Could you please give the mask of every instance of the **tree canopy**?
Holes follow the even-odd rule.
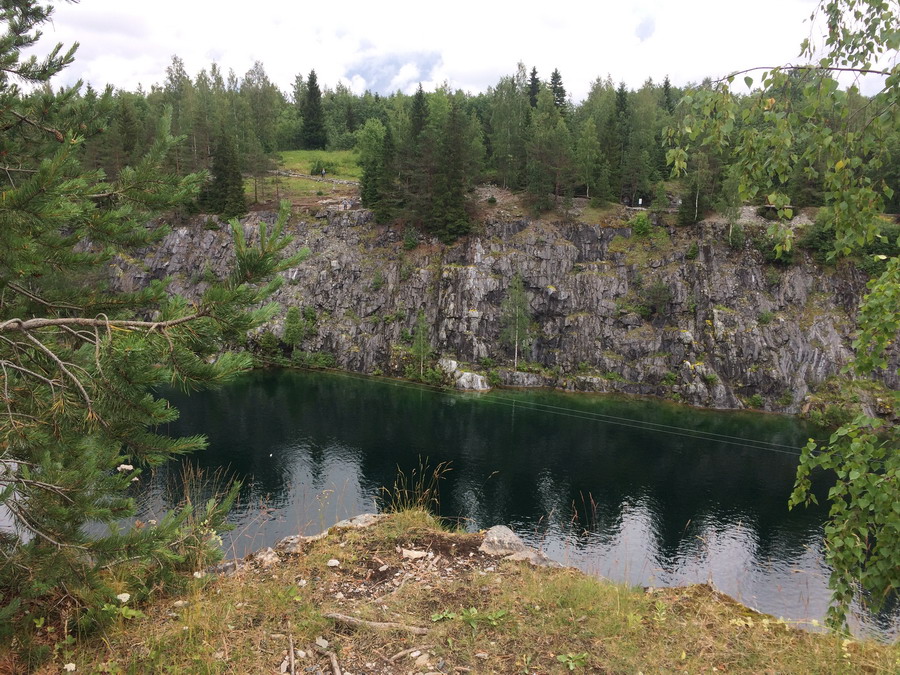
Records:
[[[900,127],[900,12],[896,3],[879,0],[823,0],[811,17],[814,27],[823,29],[823,40],[817,43],[815,29],[800,47],[807,64],[772,68],[754,68],[685,94],[683,119],[669,133],[676,146],[668,154],[676,172],[691,172],[691,163],[701,156],[706,166],[724,149],[735,148],[730,160],[738,180],[738,191],[742,200],[762,199],[778,216],[769,229],[779,255],[791,251],[793,234],[787,223],[795,209],[797,177],[816,183],[823,207],[818,217],[833,238],[832,258],[859,252],[874,242],[884,241],[894,253],[880,256],[883,270],[872,278],[859,309],[859,328],[853,342],[857,357],[848,370],[864,378],[892,366],[891,355],[900,334],[900,241],[887,242],[888,221],[882,214],[895,197],[897,185],[885,168],[897,160],[891,147]],[[826,559],[833,568],[830,583],[835,599],[829,615],[834,624],[842,623],[852,599],[877,605],[900,589],[900,434],[895,426],[886,429],[882,420],[861,415],[837,430],[823,447],[811,440],[801,455],[792,507],[813,500],[809,476],[814,469],[833,471],[837,481],[830,494],[830,521],[826,527]],[[880,87],[876,94],[863,98],[854,84],[842,88],[837,78],[846,74],[878,80]],[[738,97],[732,89],[736,81],[755,88],[749,97]]]
[[[249,358],[226,350],[230,340],[270,317],[276,307],[262,303],[279,281],[263,281],[294,260],[278,260],[289,239],[282,234],[287,212],[276,223],[249,234],[234,220],[235,260],[229,277],[212,284],[195,304],[168,293],[164,279],[134,293],[119,292],[109,284],[113,261],[161,238],[168,230],[150,217],[195,198],[204,174],[176,174],[169,164],[179,141],[170,133],[173,112],[164,106],[153,142],[109,180],[101,169],[85,169],[88,135],[113,124],[116,112],[108,92],[94,97],[69,87],[55,92],[46,86],[25,94],[16,82],[41,85],[71,62],[74,51],[57,47],[42,61],[21,58],[22,50],[37,41],[39,26],[50,18],[50,8],[33,1],[3,3],[0,54],[0,119],[5,169],[0,176],[0,393],[0,509],[11,526],[0,538],[0,632],[8,639],[12,627],[19,626],[18,640],[35,626],[31,618],[65,615],[71,627],[90,628],[117,615],[103,608],[121,605],[115,596],[124,589],[136,600],[165,586],[176,569],[199,569],[215,551],[214,538],[234,489],[220,501],[190,504],[153,525],[129,524],[135,508],[128,489],[143,469],[204,445],[203,437],[170,438],[155,431],[178,414],[158,393],[161,387],[193,388],[221,383],[249,366]]]

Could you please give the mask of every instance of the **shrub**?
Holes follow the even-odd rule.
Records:
[[[774,317],[773,313],[769,311],[763,311],[758,314],[757,318],[760,325],[766,325],[770,324]]]
[[[734,250],[739,250],[743,249],[746,239],[746,234],[744,228],[739,224],[735,224],[729,229],[728,238],[728,246]]]
[[[405,230],[404,235],[403,246],[405,250],[411,250],[417,247],[419,242],[417,233],[414,228],[408,227]]]
[[[717,375],[713,373],[708,373],[701,376],[704,382],[709,385],[714,385],[718,383],[719,379]]]
[[[633,235],[637,237],[646,237],[650,234],[652,226],[647,213],[642,212],[635,215],[628,223],[632,230]]]
[[[326,352],[317,352],[295,351],[291,357],[291,362],[294,366],[306,368],[322,369],[333,368],[336,366],[336,360],[333,354]]]
[[[312,159],[310,173],[313,175],[321,175],[324,168],[327,175],[335,173],[337,167],[335,163],[320,157],[317,157]]]
[[[384,286],[385,282],[384,275],[380,269],[375,272],[370,288],[373,291],[378,291]]]
[[[495,205],[497,202],[497,200],[495,196],[492,195],[487,198],[487,203],[491,205]]]
[[[667,314],[668,306],[671,301],[672,295],[671,290],[662,280],[658,280],[648,286],[642,286],[638,291],[639,302],[637,308],[639,314],[644,318],[649,318],[655,315],[665,316]]]
[[[698,257],[699,253],[699,247],[697,242],[693,242],[685,254],[685,260],[694,260]]]
[[[668,386],[672,386],[676,384],[678,380],[677,374],[669,370],[661,380],[661,384]]]
[[[749,407],[756,408],[762,408],[764,404],[761,394],[758,393],[751,396],[747,399],[747,403]]]

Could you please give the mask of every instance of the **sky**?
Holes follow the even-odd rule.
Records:
[[[520,61],[546,81],[555,67],[574,102],[583,100],[595,78],[609,76],[635,90],[649,77],[659,83],[666,75],[678,86],[746,68],[797,62],[800,42],[811,33],[810,17],[818,0],[660,0],[568,2],[521,2],[456,0],[452,2],[255,0],[246,3],[223,0],[82,0],[76,4],[57,1],[52,23],[45,25],[39,51],[46,51],[56,43],[80,43],[75,63],[55,79],[57,87],[81,79],[99,88],[108,84],[128,90],[162,83],[173,55],[179,56],[192,77],[215,61],[226,74],[231,68],[240,78],[259,60],[271,80],[288,94],[296,75],[315,69],[320,85],[333,87],[340,81],[358,94],[367,89],[384,94],[399,90],[410,94],[421,81],[426,91],[446,82],[453,88],[476,93],[496,84],[501,76],[513,74]]]

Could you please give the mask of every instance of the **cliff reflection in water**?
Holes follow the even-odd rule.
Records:
[[[470,530],[505,523],[559,561],[619,581],[644,585],[672,585],[712,581],[717,588],[763,611],[795,619],[823,617],[829,596],[821,548],[824,508],[786,510],[797,461],[793,450],[817,432],[792,419],[765,415],[700,411],[656,402],[550,392],[501,391],[479,396],[431,391],[405,383],[317,373],[271,372],[251,374],[222,390],[172,398],[183,418],[167,430],[173,434],[206,433],[210,448],[187,459],[206,469],[222,468],[243,481],[240,503],[231,517],[237,526],[225,548],[238,557],[294,533],[313,534],[342,518],[375,509],[380,487],[393,485],[398,467],[408,473],[426,456],[432,466],[449,461],[452,468],[441,485],[441,514],[462,519]],[[140,483],[146,518],[171,505],[181,494],[179,465],[173,462]],[[777,444],[769,449],[733,443],[734,436]],[[672,427],[702,431],[707,438],[659,432]],[[819,483],[815,490],[823,503],[828,485]]]

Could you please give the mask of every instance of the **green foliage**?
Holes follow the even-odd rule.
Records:
[[[328,369],[335,368],[337,364],[335,356],[327,352],[312,352],[296,350],[291,355],[290,363],[295,367],[317,369]]]
[[[628,225],[632,228],[633,235],[637,237],[646,237],[651,234],[652,226],[648,214],[645,212],[638,212],[633,218],[628,221]]]
[[[662,378],[661,383],[666,386],[671,386],[675,385],[678,381],[678,377],[676,373],[670,371],[665,374],[666,375]]]
[[[513,349],[514,353],[514,369],[518,369],[519,350],[527,348],[531,343],[531,312],[522,277],[517,273],[513,278],[508,288],[507,295],[501,305],[501,325],[500,340],[502,344]]]
[[[448,462],[441,462],[432,468],[427,459],[420,456],[417,467],[411,470],[408,474],[399,467],[393,484],[390,488],[382,486],[379,500],[382,510],[395,513],[415,510],[438,514],[440,507],[440,483],[452,469]],[[447,618],[456,618],[449,615],[431,619],[437,621]]]
[[[752,408],[756,408],[758,409],[763,407],[764,403],[763,399],[761,395],[757,393],[758,394],[754,394],[747,399],[747,405]]]
[[[316,156],[312,161],[310,167],[310,174],[315,176],[322,175],[323,171],[327,176],[335,173],[337,166],[335,162],[325,158]]]
[[[301,131],[301,144],[304,149],[324,149],[327,144],[327,133],[324,122],[321,91],[319,87],[315,70],[312,70],[307,78],[305,99],[303,107],[303,121]]]
[[[688,249],[685,254],[685,260],[694,260],[698,257],[699,253],[699,247],[697,242],[692,242],[691,246]]]
[[[200,208],[206,211],[218,214],[225,218],[230,218],[244,215],[247,209],[243,182],[233,141],[230,137],[222,133],[218,139],[213,153],[212,176],[210,183],[204,188],[199,197],[198,201]]]
[[[770,234],[765,234],[754,237],[752,241],[754,248],[762,254],[764,260],[768,263],[785,267],[794,263],[794,248],[786,250],[782,248],[780,249],[776,238]]]
[[[774,317],[774,313],[770,311],[761,311],[757,316],[757,320],[760,325],[764,326],[770,324]]]
[[[307,332],[305,322],[301,315],[299,308],[295,306],[291,306],[286,313],[283,336],[283,341],[288,347],[292,349],[298,346],[301,341],[305,338]]]
[[[587,652],[575,653],[568,652],[568,653],[557,655],[556,660],[564,665],[569,671],[573,671],[577,668],[583,668],[587,666],[589,656]]]
[[[383,272],[379,268],[375,273],[373,277],[372,281],[370,285],[370,291],[376,292],[382,288],[385,284],[385,280]]]
[[[417,234],[413,228],[407,227],[404,231],[403,245],[404,249],[408,251],[414,249],[418,246],[419,240]]]
[[[648,319],[654,316],[666,316],[672,297],[671,289],[660,278],[649,285],[640,285],[636,293],[638,297],[636,309],[643,318]]]
[[[250,358],[225,349],[273,315],[274,307],[264,302],[280,281],[265,281],[298,259],[279,260],[290,239],[281,234],[289,212],[285,208],[275,225],[262,225],[253,245],[247,244],[242,227],[234,220],[235,261],[229,278],[211,284],[193,304],[167,293],[164,280],[129,294],[108,289],[104,273],[118,254],[127,257],[166,234],[166,227],[147,227],[154,214],[195,199],[204,176],[177,177],[168,167],[177,142],[170,133],[172,115],[160,115],[156,140],[112,181],[81,166],[84,131],[108,120],[104,101],[71,107],[74,90],[42,90],[39,100],[24,98],[7,77],[10,73],[40,86],[70,61],[70,54],[54,50],[46,61],[18,61],[21,47],[35,41],[35,30],[49,15],[34,2],[6,3],[0,53],[6,71],[0,78],[0,113],[7,161],[25,173],[4,173],[0,211],[0,352],[5,392],[0,424],[0,504],[13,525],[0,542],[0,630],[27,635],[36,616],[55,624],[63,613],[72,629],[89,630],[122,616],[122,588],[136,601],[178,583],[182,572],[200,569],[216,556],[216,536],[236,488],[217,500],[189,501],[151,526],[129,525],[135,507],[128,490],[143,470],[205,445],[203,437],[171,438],[157,433],[178,414],[157,392],[173,386],[188,390],[222,383],[249,366]]]
[[[729,227],[728,237],[727,239],[729,247],[737,251],[743,250],[746,239],[746,234],[744,228],[739,224],[735,223]]]
[[[703,381],[708,385],[714,385],[718,384],[719,380],[718,376],[713,373],[707,373],[702,376]]]

